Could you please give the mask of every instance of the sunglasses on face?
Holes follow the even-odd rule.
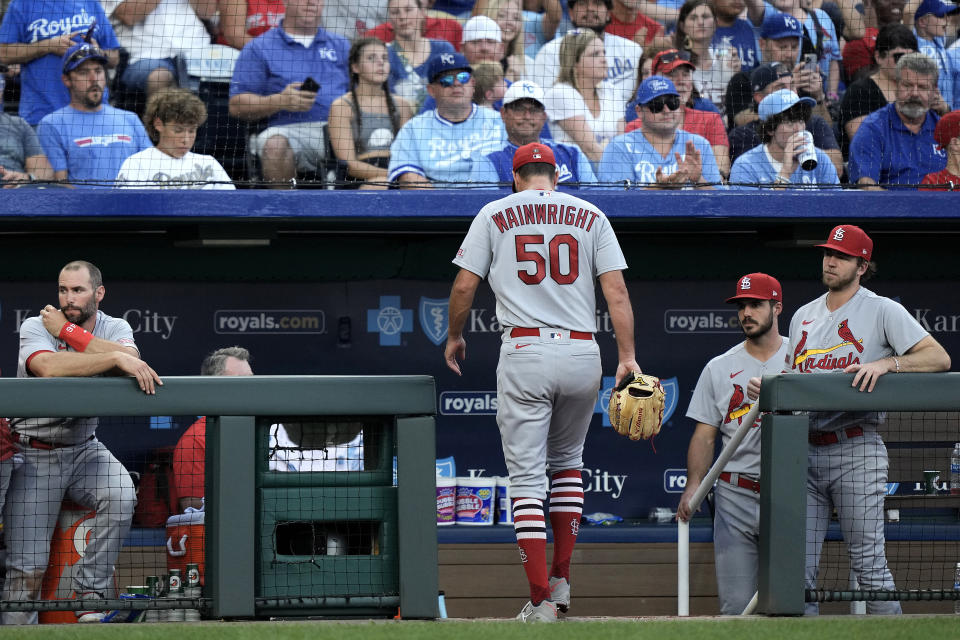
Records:
[[[680,98],[676,94],[656,97],[645,105],[650,112],[654,114],[658,114],[662,112],[665,107],[672,111],[676,111],[680,106]]]
[[[464,85],[468,83],[471,77],[471,73],[468,71],[462,71],[442,76],[436,81],[441,87],[448,88],[457,83]]]

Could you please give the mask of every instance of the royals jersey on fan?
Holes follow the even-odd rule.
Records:
[[[415,173],[437,183],[465,183],[469,180],[473,159],[500,149],[506,141],[506,135],[500,115],[491,109],[474,105],[471,114],[465,121],[454,123],[444,118],[435,110],[418,115],[402,127],[392,145],[388,174],[389,180],[394,181],[405,173]]]
[[[748,353],[743,341],[726,352],[710,360],[702,372],[696,386],[686,415],[697,422],[713,426],[720,430],[724,447],[729,442],[753,404],[746,396],[747,381],[752,377],[780,373],[783,361],[788,349],[788,340],[784,335],[780,348],[774,356],[764,362],[757,360]],[[760,415],[724,468],[727,472],[760,475]]]
[[[559,186],[577,189],[586,183],[596,183],[596,178],[589,160],[579,147],[549,142],[540,141],[553,151],[556,159]],[[513,179],[512,159],[519,146],[508,141],[505,147],[475,160],[472,167],[471,182],[487,184],[487,188],[494,189],[497,182],[512,183]],[[565,183],[580,183],[571,186]]]
[[[597,331],[595,277],[612,270],[623,270],[627,266],[619,244],[606,216],[593,204],[563,192],[528,190],[488,203],[476,216],[453,262],[457,265],[489,280],[497,300],[496,316],[504,327],[551,327],[592,333]]]
[[[847,303],[832,312],[827,307],[825,294],[797,310],[792,319],[789,332],[790,343],[786,356],[784,371],[788,373],[828,373],[841,372],[850,365],[867,363],[886,357],[903,354],[929,334],[901,304],[861,287]],[[810,429],[822,431],[836,431],[853,425],[878,424],[883,420],[883,414],[847,412],[821,412],[811,415]]]
[[[640,129],[616,137],[609,143],[604,151],[598,171],[601,182],[622,182],[626,180],[640,184],[656,184],[656,170],[661,168],[663,176],[669,176],[678,170],[675,154],[685,157],[687,140],[692,141],[701,154],[702,182],[714,184],[716,188],[724,188],[721,179],[710,144],[704,137],[681,130],[677,130],[673,146],[666,157],[662,156],[646,138]]]
[[[10,418],[11,428],[20,433],[46,441],[70,444],[83,442],[93,435],[99,422],[94,416],[80,418]],[[17,378],[33,377],[26,366],[33,355],[43,352],[51,352],[56,353],[75,350],[64,341],[51,335],[44,326],[40,316],[33,316],[25,319],[20,328],[20,344]],[[109,316],[101,311],[97,311],[95,327],[92,332],[94,337],[118,343],[126,347],[137,348],[134,339],[132,329],[126,320]]]

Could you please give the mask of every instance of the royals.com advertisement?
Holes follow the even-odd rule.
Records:
[[[356,375],[429,374],[437,380],[437,458],[454,457],[457,475],[506,475],[496,423],[497,401],[495,375],[501,331],[489,286],[482,284],[466,325],[467,355],[460,378],[443,365],[449,283],[430,281],[377,281],[313,284],[250,283],[228,284],[112,282],[105,272],[106,295],[100,310],[129,321],[144,359],[162,375],[197,375],[203,355],[222,346],[241,345],[251,350],[257,374],[333,374]],[[734,306],[722,303],[734,290],[732,282],[628,283],[636,317],[637,359],[645,371],[663,379],[668,394],[663,432],[651,442],[631,442],[613,433],[605,414],[616,363],[616,345],[610,318],[600,300],[597,338],[603,357],[604,375],[584,454],[585,512],[609,512],[627,518],[644,518],[653,507],[675,507],[686,483],[686,450],[694,424],[684,416],[695,384],[705,363],[742,339]],[[901,300],[913,316],[956,357],[960,352],[960,302],[943,296],[941,283],[886,283],[879,281],[873,290]],[[48,304],[57,304],[55,282],[5,284],[0,294],[0,375],[16,376],[19,323]],[[102,424],[100,436],[133,470],[152,448],[173,444],[188,425],[160,417],[120,429]],[[824,292],[818,282],[785,282],[781,332],[786,334],[793,310]]]

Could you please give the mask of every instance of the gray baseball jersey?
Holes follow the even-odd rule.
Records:
[[[867,427],[860,436],[840,433],[835,443],[809,446],[805,587],[815,590],[821,549],[833,508],[837,511],[849,554],[851,568],[862,590],[891,590],[896,586],[886,561],[883,506],[888,470],[887,450],[874,427],[885,419],[885,414],[874,412],[810,412],[810,430],[839,432],[853,426]],[[928,334],[901,304],[861,287],[847,303],[832,312],[826,307],[826,294],[798,309],[792,319],[785,371],[797,373],[834,373],[854,364],[863,364],[908,351]],[[867,613],[896,614],[902,612],[898,601],[867,602]],[[806,614],[818,613],[817,603],[806,603]]]
[[[553,472],[582,468],[582,451],[602,377],[599,348],[592,334],[597,330],[595,281],[599,274],[626,268],[625,260],[609,221],[597,207],[570,194],[553,191],[526,190],[488,204],[477,214],[453,263],[482,277],[488,276],[496,298],[497,317],[505,328],[497,373],[498,405],[497,419],[513,497],[546,498],[546,470]],[[513,327],[538,330],[516,338],[510,334]]]
[[[731,438],[752,406],[746,396],[747,381],[751,378],[779,372],[787,350],[788,340],[784,335],[780,350],[766,362],[758,361],[746,351],[744,342],[739,343],[726,352],[710,360],[702,372],[696,386],[686,416],[698,422],[716,427],[720,430],[724,447]],[[747,434],[725,467],[724,471],[760,475],[760,434],[758,417],[754,427]]]
[[[903,354],[929,334],[901,304],[861,287],[848,302],[834,311],[827,310],[825,294],[797,310],[791,321],[789,350],[786,356],[784,371],[790,373],[819,373],[842,372],[847,366],[870,362],[886,357]],[[884,414],[860,412],[820,412],[811,415],[810,429],[820,431],[836,431],[852,425],[876,425],[884,419]]]
[[[76,444],[84,441],[94,434],[98,423],[95,417],[78,417],[76,418],[10,418],[10,425],[13,430],[45,441],[66,444]],[[27,363],[32,356],[41,352],[49,352],[74,351],[65,341],[51,335],[44,326],[40,316],[32,316],[23,321],[20,328],[20,345],[17,378],[33,377],[27,368]],[[124,346],[136,348],[131,327],[125,320],[109,316],[101,311],[97,311],[95,327],[92,332],[95,337],[119,343]]]
[[[596,277],[608,271],[626,269],[625,259],[607,218],[595,205],[564,192],[527,190],[490,203],[476,215],[453,263],[489,280],[497,300],[496,316],[504,327],[555,327],[574,331],[593,332],[597,331],[595,285]]]

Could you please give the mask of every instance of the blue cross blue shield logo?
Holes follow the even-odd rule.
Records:
[[[402,344],[401,337],[402,333],[408,333],[413,331],[413,325],[412,310],[401,308],[400,296],[379,296],[379,309],[367,309],[367,332],[378,333],[380,346],[398,346]]]
[[[448,332],[448,299],[434,299],[421,297],[419,307],[419,321],[424,333],[435,345],[439,346],[446,340]]]

